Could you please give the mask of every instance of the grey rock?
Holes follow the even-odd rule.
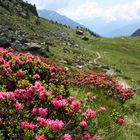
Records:
[[[79,45],[77,44],[75,44],[74,47],[79,47]]]
[[[81,65],[82,66],[78,66],[76,67],[80,69],[84,68],[84,64],[83,66]]]
[[[89,37],[88,36],[84,36],[81,38],[85,41],[88,41],[89,39]]]
[[[104,64],[103,64],[99,66],[101,67],[101,68],[109,70],[110,68],[108,65]]]
[[[5,37],[4,36],[0,38],[0,46],[6,48],[10,47],[11,45],[10,41]]]
[[[45,56],[46,54],[46,57],[49,51],[49,49],[46,45],[46,47],[42,47],[39,49],[39,53]]]
[[[73,45],[69,42],[67,42],[66,44],[67,46],[71,46]]]
[[[68,64],[69,63],[65,60],[61,60],[60,63],[64,64]]]
[[[22,47],[23,50],[28,51],[35,51],[40,49],[41,47],[42,46],[36,43],[30,42],[32,43],[25,43]]]
[[[76,34],[81,35],[85,34],[84,33],[82,30],[78,30],[77,29]]]

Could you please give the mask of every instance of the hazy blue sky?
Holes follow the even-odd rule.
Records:
[[[45,9],[54,10],[74,20],[79,21],[84,21],[88,19],[102,18],[108,22],[118,20],[131,20],[140,19],[140,0],[26,0],[29,2],[36,5],[38,9]]]

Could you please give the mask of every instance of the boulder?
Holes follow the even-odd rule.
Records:
[[[49,48],[47,47],[41,47],[38,51],[38,53],[44,56],[48,56]]]
[[[69,63],[65,60],[61,60],[60,63],[64,64],[68,64]]]
[[[11,44],[9,40],[5,37],[1,37],[0,40],[0,47],[2,47],[7,48],[11,46]]]
[[[84,36],[81,38],[85,41],[88,41],[89,39],[89,37],[88,36]]]
[[[25,43],[22,47],[23,50],[28,51],[36,51],[40,49],[41,47],[42,46],[36,43],[30,42],[32,43]]]
[[[84,33],[82,30],[78,30],[77,29],[76,34],[81,35],[85,34]]]
[[[18,51],[22,51],[22,45],[17,39],[14,43],[13,42],[11,47],[15,50]]]
[[[108,65],[104,64],[100,65],[100,67],[104,69],[110,70],[110,67]]]

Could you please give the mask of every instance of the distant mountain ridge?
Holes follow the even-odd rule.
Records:
[[[113,31],[108,34],[109,37],[120,36],[131,36],[138,28],[139,30],[140,24],[140,23],[134,23],[136,24],[127,25],[117,29]]]
[[[80,23],[83,23],[83,25],[89,28],[95,32],[96,32],[102,36],[105,37],[112,37],[127,36],[131,36],[136,30],[140,28],[140,20],[136,19],[138,20],[129,20],[131,21],[123,20],[119,20],[107,22],[106,20],[99,17],[98,18],[86,20],[87,21],[81,20],[80,19]]]
[[[73,28],[80,27],[84,27],[84,26],[74,21],[69,18],[58,13],[54,11],[48,10],[38,10],[38,13],[40,17],[46,18],[46,19],[55,21],[64,25],[65,25],[69,26]]]
[[[140,29],[139,29],[135,31],[132,35],[133,36],[140,36]]]

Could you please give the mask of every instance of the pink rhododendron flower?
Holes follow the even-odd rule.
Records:
[[[80,101],[72,101],[72,103],[70,107],[72,110],[78,111],[80,109],[81,105]]]
[[[10,66],[9,62],[5,62],[3,65],[3,67],[8,68],[6,67],[10,67]]]
[[[26,56],[27,59],[29,59],[33,58],[33,55],[31,53],[27,53]]]
[[[95,96],[93,96],[93,100],[96,100],[98,98]]]
[[[20,124],[23,129],[28,129],[29,127],[29,123],[26,121],[22,122],[20,123],[22,124]]]
[[[15,99],[15,95],[14,92],[7,92],[6,94],[7,98],[11,100]]]
[[[21,104],[21,102],[20,104],[17,100],[16,103],[14,105],[17,111],[21,111],[23,108]]]
[[[23,61],[22,61],[18,58],[17,57],[16,62],[20,65],[24,64],[23,63]]]
[[[44,135],[36,135],[35,140],[47,140]]]
[[[55,98],[51,101],[51,102],[53,106],[57,109],[62,108],[60,107],[65,107],[69,104],[66,102],[66,100],[61,99],[59,100]]]
[[[122,98],[127,99],[128,96],[127,93],[122,93],[121,96]]]
[[[38,113],[38,109],[37,108],[33,108],[32,111],[32,115],[37,115]]]
[[[26,104],[27,107],[28,105],[28,107],[33,105],[34,103],[34,101],[28,101],[24,104]]]
[[[3,57],[0,57],[0,63],[3,63],[1,64],[5,63],[5,61]]]
[[[2,92],[0,92],[0,101],[4,100],[4,96]]]
[[[38,116],[37,120],[41,126],[45,127],[46,125],[47,127],[47,123],[46,119],[39,117]]]
[[[30,59],[26,60],[26,63],[32,63],[32,61],[33,60]]]
[[[93,138],[93,140],[101,140],[101,137],[99,135],[95,135]]]
[[[57,119],[55,120],[51,120],[49,118],[46,122],[48,127],[54,131],[57,132],[63,129],[64,125],[63,121]]]
[[[50,96],[52,94],[49,92],[44,93],[48,96]]]
[[[39,74],[35,74],[34,76],[33,74],[33,79],[40,79],[40,75]]]
[[[39,98],[42,100],[46,100],[45,95],[42,91],[39,93]]]
[[[38,109],[39,115],[43,116],[47,116],[48,114],[48,113],[47,109],[40,108]]]
[[[124,125],[125,121],[123,118],[121,118],[118,120],[118,124],[123,125]]]
[[[112,97],[113,95],[112,91],[110,94],[109,92],[109,96]]]
[[[86,127],[87,126],[87,122],[86,121],[82,121],[78,124],[82,127]]]
[[[30,129],[34,130],[34,129],[38,128],[38,126],[32,123],[29,123],[26,121],[22,122],[20,124],[23,129]]]
[[[87,108],[86,112],[83,113],[83,116],[87,118],[95,118],[96,116],[96,112],[92,111],[94,110],[88,109]]]
[[[92,137],[90,133],[86,132],[84,133],[83,134],[83,138],[87,139],[91,139]]]
[[[29,124],[29,129],[35,130],[34,129],[38,128],[38,126],[32,123]]]
[[[65,134],[64,136],[60,137],[60,139],[58,140],[72,140],[72,138],[70,134]]]
[[[68,99],[70,102],[74,101],[74,97],[70,96]]]
[[[106,108],[104,107],[100,107],[98,111],[102,113],[105,112],[106,112]]]
[[[16,74],[21,77],[25,74],[24,73],[22,70],[18,70]]]

